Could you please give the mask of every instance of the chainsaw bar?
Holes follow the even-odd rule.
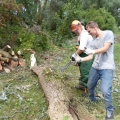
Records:
[[[69,68],[68,67],[71,63],[71,61],[66,64],[66,65],[61,68],[62,73],[65,69]]]

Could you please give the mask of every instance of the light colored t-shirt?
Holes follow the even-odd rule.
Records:
[[[95,67],[93,68],[101,70],[104,69],[113,69],[113,70],[115,69],[114,56],[114,36],[113,32],[109,30],[105,30],[104,32],[103,30],[103,34],[102,37],[100,39],[94,38],[93,41],[92,41],[90,46],[94,49],[98,49],[104,46],[104,43],[110,42],[111,44],[111,45],[108,50],[104,53],[96,54],[95,57],[92,67]]]
[[[89,35],[89,34],[84,28],[81,32],[81,33],[78,38],[78,41],[80,41],[80,44],[78,49],[82,50],[86,50],[84,49],[90,46],[90,43],[93,39],[91,35]]]

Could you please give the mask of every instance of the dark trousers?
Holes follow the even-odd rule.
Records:
[[[90,70],[94,59],[90,60],[92,61],[84,62],[80,63],[79,66],[80,73],[79,84],[84,86],[87,87],[87,85],[89,73]],[[84,53],[81,53],[80,56],[81,57],[85,57],[88,56]]]

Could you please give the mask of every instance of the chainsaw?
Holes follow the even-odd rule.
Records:
[[[75,58],[71,57],[71,59],[66,65],[61,68],[61,70],[62,72],[69,67],[70,64],[72,63],[71,60],[74,61],[75,61]]]

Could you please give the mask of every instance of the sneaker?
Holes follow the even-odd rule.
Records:
[[[105,120],[113,120],[114,118],[113,111],[108,111],[106,112],[106,116]]]
[[[85,86],[79,85],[74,87],[78,90],[84,90],[85,88]]]

